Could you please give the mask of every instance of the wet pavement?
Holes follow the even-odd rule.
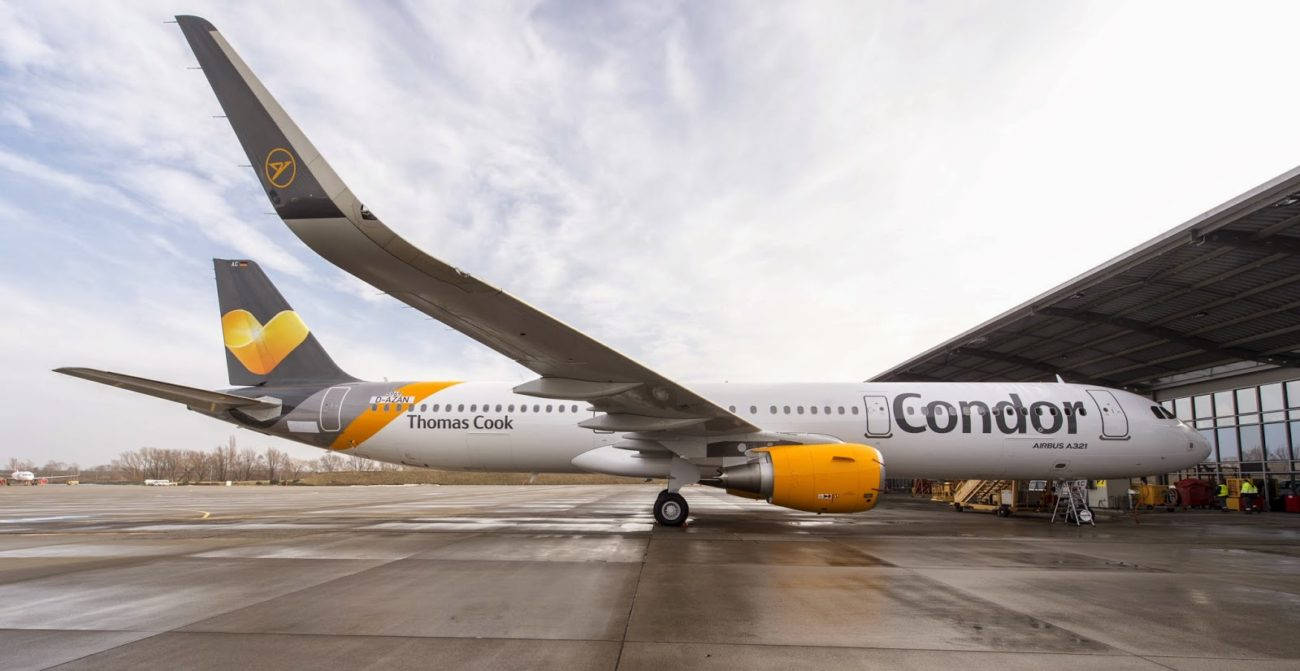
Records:
[[[1027,669],[1078,663],[1121,669],[1213,669],[1246,666],[1253,669],[1300,669],[1300,515],[1183,512],[1103,519],[1094,527],[1053,526],[1042,516],[994,517],[894,495],[868,514],[824,516],[788,511],[697,486],[685,490],[693,517],[685,529],[657,528],[649,512],[655,486],[140,487],[83,485],[0,488],[0,668],[283,668],[287,667],[657,669],[661,668],[782,669],[827,665],[899,668]]]

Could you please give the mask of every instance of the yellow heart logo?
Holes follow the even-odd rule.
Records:
[[[307,326],[295,312],[286,310],[277,314],[264,326],[248,311],[236,308],[222,316],[222,327],[225,346],[250,372],[260,375],[269,373],[305,340],[309,334]]]

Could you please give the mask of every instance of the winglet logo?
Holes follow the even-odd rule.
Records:
[[[295,312],[286,310],[278,313],[263,326],[248,310],[235,309],[222,316],[222,327],[225,346],[251,373],[261,375],[271,372],[308,337],[310,330]]]
[[[286,188],[291,185],[296,177],[296,162],[293,156],[287,149],[278,147],[268,152],[264,164],[264,173],[269,183],[277,188]]]

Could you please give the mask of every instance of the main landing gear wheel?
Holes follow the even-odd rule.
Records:
[[[654,505],[654,516],[661,525],[672,527],[681,526],[685,521],[689,513],[689,508],[685,499],[680,494],[664,490],[658,496]]]

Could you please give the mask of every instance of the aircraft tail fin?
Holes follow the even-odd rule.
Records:
[[[214,26],[206,20],[196,16],[177,16],[176,20],[197,59],[276,212],[286,221],[358,216],[362,214],[360,204],[307,138]]]
[[[355,380],[337,366],[258,265],[250,260],[213,259],[230,384],[248,386],[305,383],[327,383]]]

